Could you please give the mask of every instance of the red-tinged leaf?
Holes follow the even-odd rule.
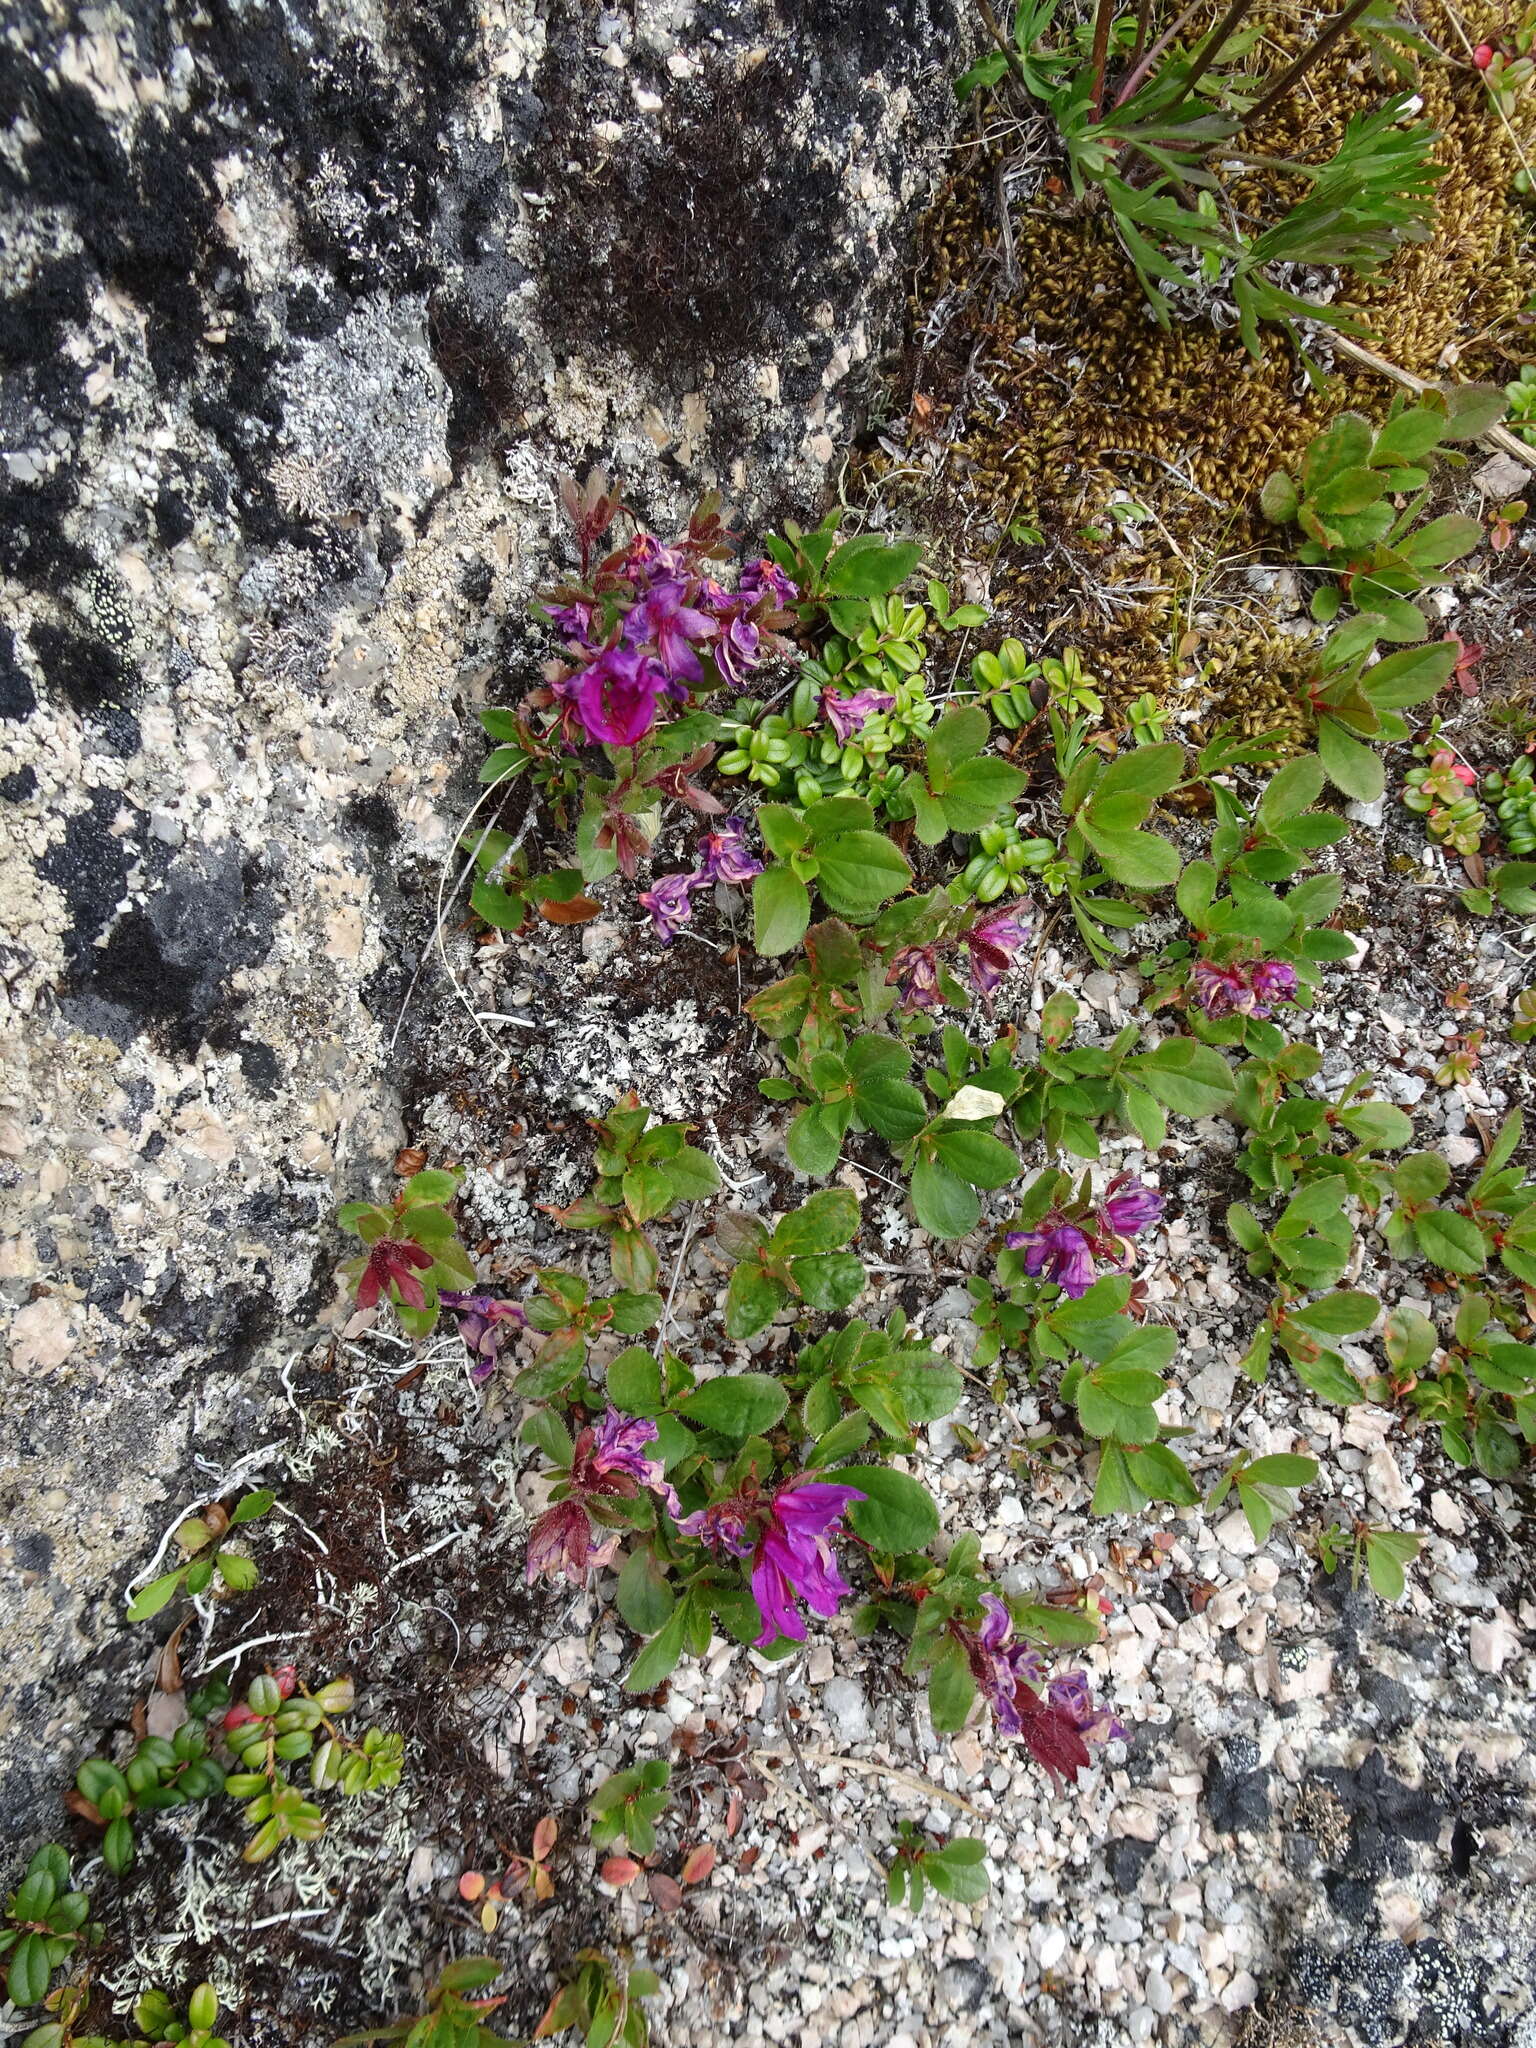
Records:
[[[546,1902],[555,1896],[556,1887],[553,1879],[545,1868],[541,1865],[534,1870],[533,1885],[535,1900],[540,1903]]]
[[[1014,1697],[1023,1714],[1022,1737],[1032,1756],[1050,1775],[1058,1791],[1075,1782],[1077,1773],[1090,1765],[1091,1759],[1087,1746],[1071,1718],[1065,1713],[1038,1700],[1032,1708],[1022,1696],[1029,1690],[1021,1686]]]
[[[534,1859],[541,1862],[546,1860],[552,1851],[558,1836],[558,1824],[552,1816],[546,1815],[540,1819],[535,1828],[532,1847]]]
[[[553,1996],[535,2030],[534,2039],[546,2038],[562,2031],[576,2023],[582,2009],[576,1985],[572,1983],[561,1987]]]
[[[568,926],[589,922],[600,914],[602,905],[586,896],[579,895],[563,902],[546,899],[538,904],[538,912],[544,920],[556,926]]]
[[[65,1790],[62,1796],[64,1804],[69,1811],[93,1825],[104,1828],[107,1823],[97,1807],[73,1787]]]
[[[739,1828],[743,1812],[743,1803],[738,1793],[732,1791],[729,1797],[726,1821],[726,1833],[728,1839],[733,1838]]]
[[[737,1867],[743,1872],[749,1872],[754,1868],[762,1853],[761,1846],[754,1844],[745,1849],[737,1861]]]
[[[1483,857],[1478,853],[1463,856],[1462,863],[1464,872],[1469,882],[1474,886],[1482,886],[1486,880],[1486,867]]]
[[[462,1873],[458,1881],[458,1888],[460,1895],[466,1902],[475,1903],[486,1893],[487,1882],[483,1874],[477,1871],[467,1871]]]
[[[647,1885],[651,1903],[662,1913],[670,1914],[678,1910],[683,1902],[683,1890],[676,1880],[658,1870],[647,1873]]]
[[[642,1866],[632,1858],[625,1856],[613,1856],[606,1859],[600,1867],[600,1876],[603,1882],[617,1889],[621,1889],[633,1882],[640,1874]]]
[[[687,1853],[679,1871],[682,1885],[696,1885],[705,1882],[713,1870],[716,1860],[716,1850],[712,1844],[703,1844]]]

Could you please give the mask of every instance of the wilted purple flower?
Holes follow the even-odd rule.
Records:
[[[1297,978],[1294,967],[1288,963],[1271,961],[1260,961],[1251,968],[1249,978],[1254,993],[1264,1005],[1271,1005],[1277,1002],[1294,1000],[1297,988]],[[1268,1015],[1267,1009],[1256,1009],[1255,1015],[1261,1017]]]
[[[1107,1709],[1095,1703],[1087,1674],[1081,1671],[1065,1674],[1052,1680],[1046,1690],[1049,1707],[1066,1716],[1086,1742],[1097,1743],[1126,1739],[1126,1730]]]
[[[471,1367],[471,1379],[478,1384],[489,1378],[495,1371],[503,1344],[512,1331],[526,1326],[526,1312],[520,1304],[503,1301],[490,1295],[444,1290],[438,1295],[441,1303],[456,1314],[460,1333],[475,1362]]]
[[[799,599],[798,587],[770,558],[760,557],[745,564],[739,579],[740,595],[755,602],[766,596],[771,599],[776,610],[783,610]]]
[[[1254,1000],[1252,991],[1236,968],[1219,967],[1205,960],[1198,960],[1195,965],[1193,979],[1195,997],[1209,1018],[1218,1019],[1231,1015],[1251,1013]]]
[[[733,816],[724,819],[711,831],[701,836],[699,847],[702,858],[701,880],[740,885],[763,873],[763,864],[750,853],[746,839],[746,825],[743,819]]]
[[[609,1405],[594,1432],[584,1431],[578,1440],[571,1478],[590,1492],[633,1492],[631,1488],[616,1488],[611,1482],[614,1474],[634,1480],[661,1498],[674,1513],[679,1504],[675,1489],[665,1480],[662,1460],[646,1455],[645,1447],[658,1439],[660,1429],[654,1420],[627,1416]],[[590,1449],[582,1449],[591,1436]]]
[[[645,1447],[656,1440],[659,1431],[654,1421],[629,1417],[609,1406],[595,1428],[589,1425],[576,1439],[566,1484],[569,1494],[540,1515],[530,1533],[525,1573],[530,1584],[540,1573],[563,1574],[575,1584],[584,1583],[589,1570],[608,1564],[616,1552],[621,1537],[615,1532],[594,1545],[594,1521],[588,1503],[610,1499],[632,1500],[648,1489],[674,1514],[679,1504],[675,1490],[665,1479],[662,1461],[647,1456]]]
[[[738,612],[734,615],[720,614],[718,637],[711,651],[720,677],[727,686],[739,692],[746,688],[748,680],[760,657],[762,636],[758,624]]]
[[[1117,1237],[1130,1237],[1161,1220],[1164,1208],[1164,1199],[1159,1190],[1139,1181],[1123,1186],[1124,1176],[1113,1182],[1099,1211],[1100,1219],[1108,1231]]]
[[[704,612],[685,604],[686,589],[681,581],[669,580],[654,583],[645,597],[628,613],[624,625],[624,640],[633,647],[653,643],[674,695],[686,695],[681,685],[702,680],[702,669],[694,644],[713,638],[718,628]]]
[[[850,695],[845,695],[829,688],[822,692],[821,709],[832,726],[839,744],[845,744],[853,737],[862,732],[870,717],[891,708],[896,701],[893,695],[873,689],[866,689]]]
[[[752,1527],[753,1505],[737,1495],[726,1500],[710,1504],[679,1520],[677,1526],[681,1532],[703,1543],[715,1553],[740,1558],[750,1555],[756,1543]]]
[[[1079,1299],[1094,1282],[1095,1274],[1089,1238],[1076,1225],[1060,1220],[1053,1223],[1048,1217],[1041,1226],[1032,1230],[1008,1232],[1005,1241],[1010,1249],[1025,1249],[1025,1272],[1032,1278],[1044,1278],[1057,1284],[1069,1299]]]
[[[752,1593],[764,1618],[764,1628],[755,1645],[760,1648],[780,1636],[803,1642],[807,1631],[793,1603],[799,1598],[816,1614],[829,1618],[851,1590],[839,1573],[827,1536],[851,1502],[868,1497],[854,1488],[799,1478],[774,1494],[769,1522],[760,1535],[750,1576]]]
[[[979,919],[962,937],[961,943],[969,955],[969,975],[974,992],[985,1000],[994,993],[1017,953],[1029,940],[1031,928],[1026,918],[1012,908],[994,910]]]
[[[899,949],[892,957],[886,978],[886,985],[897,987],[899,1005],[906,1010],[927,1010],[939,1006],[943,999],[938,983],[936,949],[931,946],[910,946]]]
[[[593,1524],[583,1500],[573,1496],[552,1506],[536,1520],[529,1536],[526,1560],[526,1581],[531,1584],[540,1574],[554,1577],[563,1574],[573,1585],[584,1585],[590,1571],[607,1565],[617,1552],[621,1536],[616,1532],[605,1536],[601,1543],[593,1543]]]
[[[416,1273],[430,1270],[434,1263],[433,1254],[413,1241],[386,1238],[377,1239],[369,1249],[366,1265],[359,1283],[356,1300],[359,1309],[372,1308],[382,1296],[387,1299],[392,1286],[403,1303],[419,1310],[425,1307],[426,1295]]]
[[[696,872],[683,872],[658,878],[651,888],[637,893],[638,903],[651,914],[656,935],[662,944],[670,944],[679,929],[692,920],[691,894],[701,883],[702,877]]]
[[[570,682],[567,693],[573,698],[579,718],[591,738],[606,745],[632,745],[645,736],[655,721],[657,704],[667,685],[667,676],[657,661],[633,648],[616,646],[607,648]]]
[[[1004,1602],[990,1593],[981,1600],[986,1617],[977,1631],[959,1631],[978,1688],[991,1705],[998,1727],[1006,1733],[1021,1733],[1023,1722],[1019,1696],[1021,1687],[1038,1688],[1045,1680],[1045,1663],[1039,1652],[1025,1643],[1012,1641],[1012,1618]]]
[[[1274,1002],[1294,1000],[1297,984],[1294,968],[1284,962],[1264,961],[1219,966],[1204,960],[1196,961],[1193,973],[1193,994],[1209,1018],[1217,1019],[1232,1015],[1250,1016],[1261,1020],[1267,1018]]]

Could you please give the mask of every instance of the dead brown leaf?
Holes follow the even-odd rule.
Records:
[[[558,926],[575,925],[590,921],[600,915],[601,905],[592,899],[579,895],[562,902],[547,899],[538,905],[539,913],[546,921]]]

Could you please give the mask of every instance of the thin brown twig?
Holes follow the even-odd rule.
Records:
[[[1335,331],[1329,329],[1328,340],[1335,350],[1363,367],[1385,376],[1417,394],[1422,394],[1437,387]],[[1536,451],[1502,425],[1494,425],[1478,438],[1482,444],[1514,458],[1536,472]]]
[[[1131,69],[1117,91],[1110,111],[1117,111],[1141,86],[1150,72],[1203,4],[1203,0],[1193,0]]]
[[[1190,98],[1196,85],[1253,4],[1255,0],[1232,0],[1227,12],[1211,31],[1203,43],[1199,45],[1189,73],[1182,83],[1178,106]],[[1370,0],[1356,0],[1359,7],[1370,4]]]
[[[1090,117],[1095,123],[1101,118],[1109,37],[1115,10],[1115,0],[1097,0],[1091,57],[1092,83]]]
[[[1266,116],[1294,89],[1301,79],[1366,10],[1373,0],[1351,0],[1351,4],[1325,28],[1314,43],[1300,53],[1279,79],[1248,113],[1236,133],[1261,125]]]
[[[1012,44],[1005,36],[996,18],[989,0],[977,0],[978,8],[988,33],[1004,57],[1010,70],[1027,92],[1028,86],[1022,63]]]

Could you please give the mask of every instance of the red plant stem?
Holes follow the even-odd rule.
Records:
[[[1091,60],[1093,80],[1090,114],[1091,121],[1098,122],[1102,111],[1108,44],[1116,0],[1097,0]]]
[[[1353,0],[1351,4],[1325,29],[1314,44],[1300,54],[1245,118],[1239,133],[1262,122],[1269,112],[1293,91],[1306,71],[1347,31],[1370,4],[1372,0]]]

